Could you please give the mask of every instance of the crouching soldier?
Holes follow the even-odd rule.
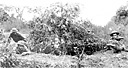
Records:
[[[14,52],[18,46],[19,48],[20,46],[21,43],[19,42],[23,41],[21,42],[25,44],[26,41],[24,37],[20,34],[16,28],[12,28],[11,32],[8,39],[9,45],[10,48],[9,49],[11,48]],[[29,50],[26,45],[23,45],[24,49],[25,48],[28,52]],[[13,40],[12,42],[10,41]],[[11,47],[11,45],[12,45],[12,46]]]
[[[117,31],[113,31],[110,35],[111,39],[110,38],[108,45],[107,43],[108,49],[112,50],[110,49],[114,50],[114,53],[118,53],[122,51],[124,51],[128,52],[128,50],[126,50],[125,46],[122,42],[122,41],[124,38],[119,35],[121,34]]]

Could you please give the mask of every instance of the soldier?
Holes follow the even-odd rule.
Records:
[[[22,41],[21,40],[26,42],[25,38],[20,34],[16,28],[12,28],[8,41],[10,42],[10,39],[14,39],[12,40],[17,43],[18,41]]]
[[[19,42],[23,41],[21,42],[25,44],[26,42],[25,38],[20,34],[16,28],[12,28],[10,35],[8,39],[9,44],[10,42],[9,49],[11,48],[14,52],[18,46],[19,45],[21,45],[21,43]],[[26,45],[24,45],[24,47],[28,52],[29,50],[29,48],[28,50]],[[11,42],[11,38],[13,41],[14,42]]]
[[[121,34],[117,31],[114,31],[110,34],[111,38],[109,41],[109,44],[107,44],[110,50],[111,48],[114,49],[114,53],[117,53],[122,51],[126,51],[127,52],[126,48],[125,50],[125,45],[123,44],[121,40],[124,39],[123,37],[119,36]]]

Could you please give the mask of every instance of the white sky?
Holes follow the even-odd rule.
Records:
[[[111,19],[113,15],[114,16],[118,8],[122,6],[122,5],[126,5],[127,1],[128,0],[0,0],[0,4],[10,5],[17,6],[32,6],[30,7],[35,6],[41,6],[45,7],[49,6],[49,4],[57,2],[70,3],[79,3],[83,6],[81,10],[81,16],[84,18],[82,19],[87,19],[89,20],[94,24],[102,26],[106,25]],[[24,14],[27,15],[24,17],[30,19],[32,16],[33,15]]]

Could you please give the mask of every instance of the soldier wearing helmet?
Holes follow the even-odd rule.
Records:
[[[24,41],[21,43],[25,42],[23,43],[25,44],[26,41],[24,37],[20,34],[16,28],[12,28],[11,32],[8,39],[9,47],[7,44],[8,48],[12,48],[14,52],[20,43],[20,45],[23,45],[19,42],[22,41]],[[14,42],[10,42],[11,38]],[[24,44],[25,50],[26,48],[26,47]],[[12,46],[11,47],[11,45],[12,45]],[[28,49],[27,48],[27,50],[28,50]]]
[[[110,35],[111,36],[111,40],[114,40],[119,41],[123,39],[123,37],[121,37],[119,32],[117,31],[112,31]]]
[[[9,38],[9,39],[13,39],[13,41],[17,43],[17,42],[23,40],[21,41],[25,41],[25,38],[20,34],[16,28],[12,28]]]
[[[123,51],[128,51],[125,49],[125,45],[120,41],[124,39],[125,38],[121,37],[119,32],[117,31],[112,31],[112,33],[110,35],[111,39],[109,40],[109,44],[106,44],[113,49],[114,49],[114,52],[117,53]]]

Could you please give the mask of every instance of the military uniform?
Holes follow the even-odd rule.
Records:
[[[8,42],[10,43],[8,47],[10,51],[11,50],[16,51],[21,51],[19,52],[17,53],[19,54],[23,52],[28,51],[30,52],[25,43],[26,42],[24,37],[19,34],[17,29],[15,28],[14,27],[11,31],[11,33],[9,37]],[[11,38],[13,40],[14,41],[10,42]],[[19,50],[17,50],[17,49],[18,49]]]
[[[123,50],[127,50],[125,48],[125,46],[122,42],[121,40],[125,38],[122,37],[118,35],[120,35],[120,33],[116,31],[114,31],[110,34],[111,38],[112,39],[110,39],[108,44],[107,45],[115,51],[113,52],[119,52]]]
[[[25,38],[22,36],[16,31],[15,33],[15,31],[11,33],[9,37],[10,38],[12,38],[14,42],[15,40],[16,44],[17,42],[23,40],[21,41],[25,41]]]

